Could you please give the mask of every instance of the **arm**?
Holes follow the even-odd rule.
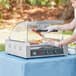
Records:
[[[72,36],[66,39],[59,42],[58,45],[59,46],[68,45],[68,44],[73,42],[76,41],[76,34],[73,34]]]
[[[57,26],[57,29],[60,30],[65,30],[63,31],[67,30],[71,30],[75,28],[76,26],[76,19],[72,19],[74,20],[70,23],[59,26]]]
[[[60,30],[64,31],[67,30],[71,30],[75,28],[76,26],[76,19],[72,19],[74,20],[70,23],[62,25],[58,25],[50,26],[44,29],[47,29],[49,33],[50,32],[53,30]]]

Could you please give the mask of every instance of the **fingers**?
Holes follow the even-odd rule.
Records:
[[[58,26],[55,25],[53,26],[53,25],[46,28],[48,31],[46,32],[57,32],[58,30]]]
[[[60,48],[64,46],[66,44],[62,41],[61,40],[58,44],[58,48],[59,46]]]

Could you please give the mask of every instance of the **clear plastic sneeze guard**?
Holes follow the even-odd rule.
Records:
[[[56,41],[58,41],[62,39],[62,32],[58,31],[60,32],[52,32],[48,33],[47,30],[44,29],[47,27],[53,25],[63,24],[63,21],[36,21],[32,22],[24,21],[26,22],[21,22],[17,23],[17,25],[15,26],[11,32],[10,36],[9,37],[7,41],[6,39],[6,53],[9,54],[10,54],[26,58],[41,57],[54,56],[67,55],[67,48],[63,46],[64,47],[58,48],[60,47],[55,46],[53,42]],[[57,38],[58,37],[60,38]]]

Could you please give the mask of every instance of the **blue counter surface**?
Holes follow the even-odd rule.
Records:
[[[0,55],[0,76],[76,76],[76,55],[72,55],[60,57],[53,57],[43,58],[29,59],[25,59],[14,56],[8,55],[4,52],[1,52]]]

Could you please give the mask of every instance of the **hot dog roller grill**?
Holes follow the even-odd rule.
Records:
[[[54,44],[50,42],[51,43],[47,43],[49,42],[48,40],[52,41],[54,40],[51,36],[49,37],[46,36],[49,35],[47,36],[51,35],[52,33],[51,31],[50,34],[46,31],[48,30],[45,30],[45,28],[52,24],[59,24],[63,22],[60,22],[56,21],[58,22],[48,21],[35,21],[33,22],[23,22],[17,23],[17,24],[13,29],[11,32],[10,36],[9,37],[6,41],[6,45],[5,49],[7,54],[15,55],[21,57],[26,58],[30,58],[41,57],[56,56],[67,55],[67,46],[65,46],[61,47],[61,48],[54,45],[52,45]],[[60,38],[62,38],[62,35],[60,35],[59,34]],[[57,33],[59,32],[57,32],[55,31],[57,30],[52,31]],[[34,28],[36,31],[33,31]],[[60,32],[58,33],[60,34]]]

